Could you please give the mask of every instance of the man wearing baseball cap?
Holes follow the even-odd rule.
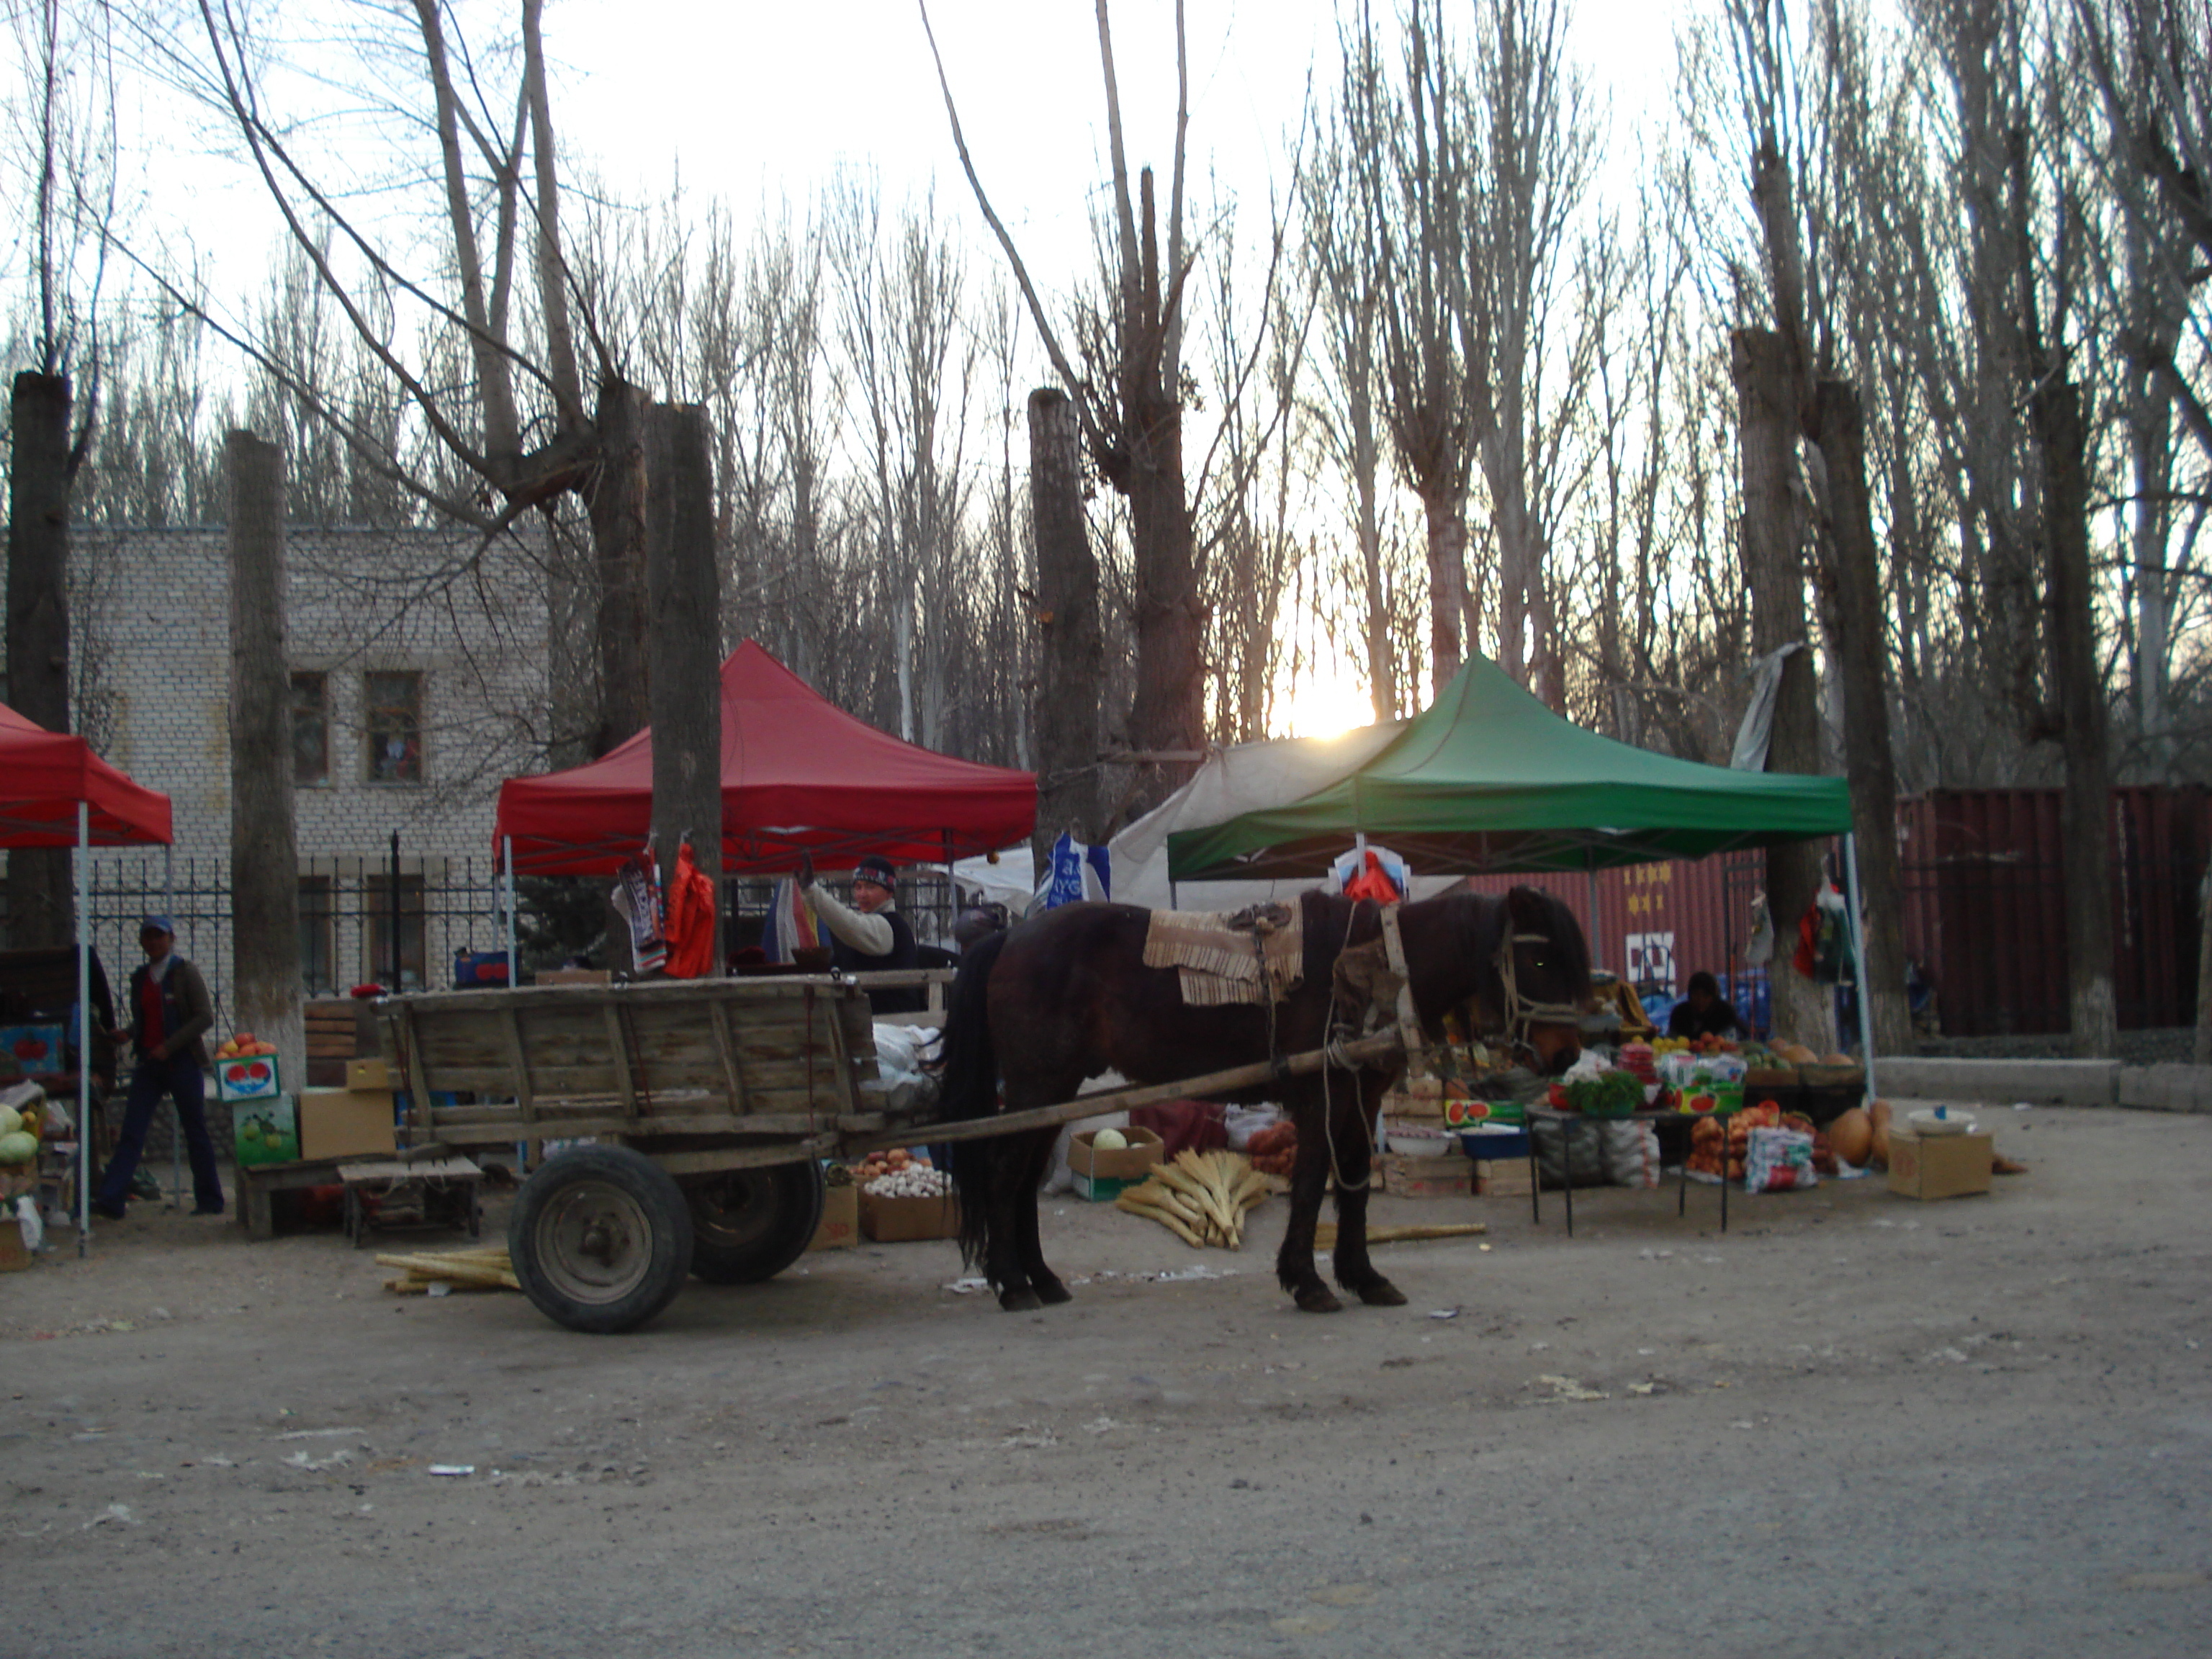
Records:
[[[915,941],[908,922],[897,910],[893,867],[886,859],[872,856],[861,860],[852,877],[852,903],[849,907],[813,877],[811,857],[801,863],[800,885],[810,888],[817,915],[831,936],[832,965],[848,973],[915,968],[917,964]],[[921,1012],[928,1006],[922,987],[872,989],[869,995],[873,1013]]]
[[[155,1108],[165,1092],[174,1099],[193,1176],[197,1214],[222,1214],[225,1200],[204,1112],[204,1070],[209,1061],[203,1037],[215,1020],[205,982],[192,964],[174,953],[174,927],[169,917],[156,914],[143,918],[139,939],[148,960],[133,972],[129,985],[130,1032],[137,1050],[119,1136],[90,1207],[109,1219],[121,1219]]]

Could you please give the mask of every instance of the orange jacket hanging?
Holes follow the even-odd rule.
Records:
[[[665,929],[667,946],[666,974],[674,978],[708,977],[715,972],[714,951],[717,917],[714,883],[698,866],[691,845],[687,842],[679,848],[675,872],[666,895]]]

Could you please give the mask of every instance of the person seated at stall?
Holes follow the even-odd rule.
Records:
[[[1701,970],[1691,975],[1684,1000],[1674,1006],[1668,1016],[1668,1036],[1693,1040],[1706,1036],[1726,1037],[1735,1036],[1740,1027],[1736,1011],[1721,996],[1717,981],[1711,973]]]
[[[893,868],[886,859],[872,855],[861,860],[853,874],[850,907],[815,878],[811,857],[803,860],[799,873],[800,887],[809,890],[819,920],[830,933],[832,967],[853,973],[911,969],[917,966],[917,946],[910,925],[897,909]],[[869,993],[872,1012],[877,1015],[922,1012],[928,1006],[924,987],[872,988]]]

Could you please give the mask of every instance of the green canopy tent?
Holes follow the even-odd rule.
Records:
[[[1845,837],[1854,953],[1859,945],[1849,787],[1842,778],[1735,770],[1656,754],[1579,727],[1554,713],[1486,658],[1472,656],[1433,704],[1381,751],[1343,779],[1304,798],[1168,836],[1171,880],[1310,876],[1342,851],[1347,841],[1382,840],[1425,874],[1589,870],[1629,865],[1838,836]],[[1862,1045],[1872,1061],[1863,997],[1859,998]]]
[[[1353,835],[1385,841],[1425,873],[1591,870],[1850,833],[1849,789],[1842,778],[1733,770],[1653,753],[1579,727],[1554,713],[1486,659],[1472,657],[1435,702],[1374,757],[1335,784],[1285,805],[1255,810],[1211,827],[1181,831],[1169,836],[1170,874],[1174,880],[1295,876],[1326,865]]]

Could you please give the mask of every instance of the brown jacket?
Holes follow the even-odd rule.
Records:
[[[173,1056],[185,1052],[204,1070],[210,1062],[203,1036],[215,1024],[211,1000],[202,976],[189,961],[176,956],[163,983],[165,1030],[164,1045]],[[151,964],[143,963],[131,975],[128,989],[131,1036],[141,1061],[155,1058],[149,1050],[143,1036],[142,994]]]

